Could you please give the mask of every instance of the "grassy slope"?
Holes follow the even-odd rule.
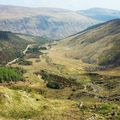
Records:
[[[74,36],[70,37],[65,40],[61,41],[61,44],[59,45],[61,48],[69,58],[80,59],[81,59],[85,62],[89,63],[93,63],[103,65],[119,65],[120,63],[120,48],[119,50],[120,42],[120,20],[118,19],[119,20],[115,20],[96,26],[91,28],[87,30],[82,33],[80,33]]]
[[[31,118],[35,120],[40,120],[44,119],[49,120],[51,119],[56,120],[65,119],[67,115],[69,118],[72,117],[69,111],[69,109],[70,109],[76,112],[74,115],[75,115],[75,117],[80,117],[76,114],[79,113],[79,109],[77,109],[75,108],[76,104],[75,102],[65,101],[52,100],[46,99],[40,95],[35,94],[34,92],[31,94],[26,93],[26,92],[10,90],[4,87],[0,87],[0,118],[5,118],[9,120],[18,119],[29,119]],[[74,120],[74,116],[73,115],[73,118]]]

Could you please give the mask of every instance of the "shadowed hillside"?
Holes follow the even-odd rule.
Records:
[[[39,37],[32,36],[20,34],[15,34],[10,32],[0,31],[0,65],[4,65],[8,62],[16,58],[16,57],[20,57],[23,53],[24,49],[26,48],[28,44],[34,43],[41,44],[41,45],[45,43],[46,42],[48,42],[48,39],[47,38]]]

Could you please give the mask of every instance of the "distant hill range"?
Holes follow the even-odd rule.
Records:
[[[60,48],[64,51],[66,56],[73,59],[80,59],[85,62],[88,63],[93,64],[97,64],[103,66],[119,66],[120,64],[120,19],[116,19],[105,23],[94,26],[84,31],[72,36],[65,39],[60,42],[59,47]]]
[[[27,34],[41,36],[45,36],[54,39],[58,39],[63,38],[72,34],[74,34],[87,28],[95,24],[99,23],[99,22],[95,20],[85,16],[77,13],[73,11],[63,9],[51,8],[32,8],[13,6],[7,6],[1,5],[0,8],[0,30],[6,31],[10,31],[16,33],[22,33]]]
[[[21,33],[26,34],[39,36],[43,36],[54,39],[61,39],[73,34],[75,34],[89,27],[99,23],[114,19],[119,18],[120,18],[120,11],[113,10],[107,9],[98,8],[94,8],[86,10],[78,11],[72,11],[64,9],[56,8],[31,8],[15,6],[10,6],[0,5],[0,30],[3,31],[10,31],[16,33]]]
[[[108,21],[114,19],[120,18],[120,11],[108,9],[100,8],[90,8],[92,9],[78,11],[76,12],[86,16],[99,21]]]

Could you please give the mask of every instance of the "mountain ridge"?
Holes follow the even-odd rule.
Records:
[[[10,31],[16,33],[21,33],[39,36],[45,36],[49,37],[53,39],[60,39],[76,33],[87,28],[88,27],[98,23],[100,22],[95,20],[79,14],[73,11],[61,9],[53,8],[33,8],[19,7],[3,6],[1,7],[0,5],[0,30],[6,31]]]

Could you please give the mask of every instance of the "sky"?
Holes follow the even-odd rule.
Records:
[[[118,10],[120,10],[120,0],[0,0],[0,4],[7,5],[15,5],[19,6],[34,7],[46,7],[61,8],[73,10],[82,10],[91,8],[95,7],[106,8]]]

